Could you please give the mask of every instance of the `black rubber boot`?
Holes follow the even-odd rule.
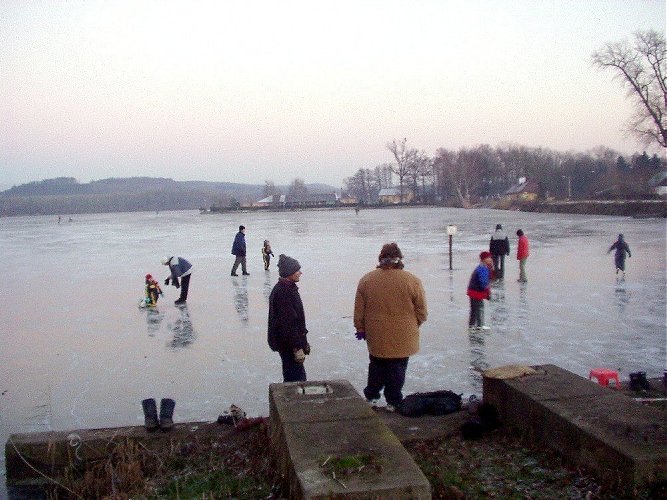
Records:
[[[156,400],[152,398],[142,400],[142,406],[144,414],[145,420],[145,427],[147,431],[153,431],[157,429],[159,425],[158,418]]]
[[[175,406],[175,400],[167,398],[163,398],[161,401],[160,407],[159,424],[162,431],[169,431],[173,426],[173,414]]]

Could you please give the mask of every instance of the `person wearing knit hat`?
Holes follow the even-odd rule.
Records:
[[[169,267],[170,276],[163,282],[168,286],[171,280],[172,285],[180,289],[180,297],[174,303],[177,305],[182,305],[186,303],[188,294],[190,278],[193,271],[193,267],[191,263],[182,257],[173,256],[167,257],[166,256],[161,259],[161,263]]]
[[[489,249],[492,255],[493,263],[495,274],[495,278],[502,281],[504,277],[505,257],[510,255],[510,246],[507,234],[504,232],[501,224],[497,224],[495,232],[492,235],[490,240]]]
[[[403,398],[402,392],[410,356],[419,352],[419,327],[427,320],[427,306],[425,293],[421,280],[416,276],[404,269],[402,252],[396,243],[388,243],[383,245],[379,255],[377,268],[365,274],[359,281],[355,296],[353,320],[357,339],[366,341],[369,357],[367,384],[363,391],[364,395],[371,406],[377,406],[382,392],[387,403],[386,409],[390,411],[399,409]]]
[[[269,347],[280,355],[282,364],[283,382],[306,381],[306,374],[304,364],[305,358],[310,352],[310,346],[307,340],[307,332],[304,308],[299,293],[297,284],[302,274],[300,265],[297,260],[281,253],[278,263],[279,274],[280,278],[272,290],[269,298],[268,327],[267,337]]]
[[[490,328],[484,325],[484,299],[490,299],[490,288],[491,274],[493,267],[492,252],[484,251],[479,254],[480,264],[476,267],[471,276],[467,291],[467,294],[470,298],[469,330],[487,330]]]

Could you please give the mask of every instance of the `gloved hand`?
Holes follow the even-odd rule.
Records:
[[[299,363],[303,363],[305,360],[305,354],[303,350],[304,349],[299,349],[294,352],[294,357],[296,362]]]
[[[363,331],[359,331],[355,333],[357,340],[366,340],[366,333]]]
[[[306,344],[306,345],[303,350],[305,354],[305,355],[309,355],[311,351],[311,348],[309,344]]]
[[[180,288],[180,284],[178,278],[174,278],[172,281],[173,287],[174,285],[177,289]]]
[[[168,286],[170,282],[170,278],[168,277],[164,282],[165,286]]]

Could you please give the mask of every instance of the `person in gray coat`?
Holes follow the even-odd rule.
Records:
[[[163,257],[161,263],[168,266],[170,270],[170,276],[164,281],[165,285],[169,285],[170,281],[176,288],[180,288],[180,297],[175,302],[176,305],[185,304],[188,294],[190,277],[193,270],[191,263],[182,257],[170,256],[172,257]]]

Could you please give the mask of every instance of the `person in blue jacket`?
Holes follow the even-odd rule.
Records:
[[[168,286],[171,282],[176,288],[180,288],[180,297],[175,302],[176,305],[184,304],[187,299],[191,274],[193,270],[191,263],[182,257],[170,256],[172,257],[163,257],[161,263],[168,266],[170,270],[170,276],[163,282]]]
[[[472,273],[468,287],[467,294],[470,298],[469,330],[489,330],[488,326],[484,325],[484,305],[483,300],[490,300],[490,282],[492,278],[492,271],[493,267],[492,254],[487,251],[480,252],[480,263]]]
[[[243,275],[249,275],[246,268],[246,253],[245,230],[245,226],[239,225],[239,230],[235,237],[233,244],[231,253],[236,257],[231,272],[231,276],[238,276],[236,272],[240,263]]]
[[[626,254],[627,252],[627,257],[631,257],[630,249],[627,243],[625,242],[623,234],[619,234],[617,241],[612,244],[607,253],[609,253],[613,250],[615,250],[614,258],[616,270],[616,275],[620,270],[625,277],[625,264]]]

